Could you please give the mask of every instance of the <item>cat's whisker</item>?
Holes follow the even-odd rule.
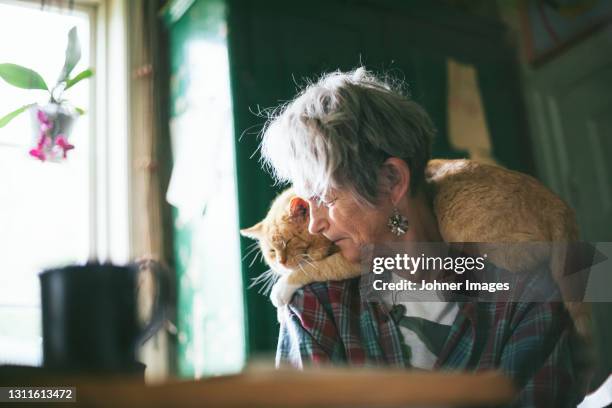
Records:
[[[259,246],[259,243],[257,242],[255,242],[247,246],[246,251],[248,253],[249,253],[253,250]]]
[[[253,246],[255,247],[250,247],[246,253],[242,258],[242,262],[243,261],[250,255],[254,252],[258,250],[260,248],[257,246]]]
[[[255,278],[251,279],[251,283],[248,288],[250,289],[256,286],[260,285],[260,290],[259,288],[258,293],[266,295],[269,294],[274,284],[275,284],[279,277],[272,269],[268,269]]]
[[[254,278],[251,278],[251,282],[248,287],[248,289],[250,289],[257,285],[261,281],[262,277],[263,274],[261,274]]]
[[[303,266],[304,263],[309,265],[312,269],[318,270],[318,267],[311,262],[310,262],[307,260],[301,260],[303,261],[298,265]]]
[[[261,261],[263,261],[263,254],[259,247],[256,247],[248,253],[248,255],[252,254],[254,251],[259,249],[259,250],[258,254],[257,251],[253,257],[253,258],[249,264],[249,268],[250,267],[257,261],[258,255],[261,255]]]
[[[253,253],[261,250],[259,246],[257,245],[255,246],[254,246],[248,249],[247,254],[251,254]]]
[[[263,293],[264,295],[268,295],[271,291],[274,285],[277,281],[278,279],[278,275],[276,274],[271,270],[267,280],[260,290],[259,293]]]
[[[298,266],[303,273],[307,276],[311,278],[312,278],[312,277],[309,272],[307,272],[305,268],[304,268],[302,264],[298,264]]]
[[[276,280],[274,279],[270,279],[269,281],[268,279],[266,286],[262,288],[263,289],[259,292],[265,295],[269,295],[272,290],[273,287],[276,282]]]
[[[256,280],[260,280],[267,276],[267,275],[270,271],[270,269],[268,269],[258,275],[257,277],[251,279]]]
[[[312,261],[306,258],[302,257],[301,259],[300,257],[300,265],[302,261],[306,263],[314,269],[316,270],[320,269]],[[310,259],[312,259],[311,257]]]
[[[257,258],[257,255],[255,255],[251,261],[248,266],[249,268],[253,266],[252,265],[256,262]]]
[[[302,256],[300,259],[307,262],[311,263],[315,261],[314,260],[312,257],[308,256]]]
[[[255,286],[268,280],[271,269],[268,269],[256,277],[251,279],[251,283],[248,288],[250,289],[251,288]]]
[[[250,253],[259,249],[259,245],[255,244],[256,245],[252,245],[247,248],[247,253]]]
[[[309,254],[303,254],[302,259],[305,260],[313,262],[315,262],[314,258]]]

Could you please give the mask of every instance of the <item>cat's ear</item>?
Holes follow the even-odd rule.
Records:
[[[241,235],[250,238],[259,240],[261,237],[263,233],[263,224],[264,223],[260,222],[255,225],[249,228],[241,229],[240,231]]]
[[[290,215],[293,220],[304,221],[308,220],[309,207],[307,202],[303,199],[299,197],[293,197],[290,202]]]

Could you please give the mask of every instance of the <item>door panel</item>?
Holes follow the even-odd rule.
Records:
[[[612,242],[612,112],[612,43],[609,39],[612,32],[611,27],[592,36],[537,70],[525,72],[526,90],[538,175],[575,209],[582,240]],[[598,371],[595,382],[605,379],[612,368],[612,351],[609,346],[612,341],[612,327],[610,323],[612,303],[594,303],[592,307],[595,324],[595,343],[599,350],[597,357]]]
[[[607,85],[612,83],[612,57],[610,63],[593,67],[593,72],[585,75],[583,71],[577,78],[569,79],[556,86],[545,85],[538,89],[535,80],[530,83],[536,88],[531,90],[533,131],[539,154],[540,167],[543,177],[576,211],[582,239],[592,241],[612,241],[612,190],[610,186],[612,178],[612,167],[609,159],[612,155],[612,119],[612,96]],[[549,69],[560,70],[564,67],[555,65]],[[569,61],[568,64],[589,63],[580,61]],[[573,72],[568,65],[566,70],[568,77]]]

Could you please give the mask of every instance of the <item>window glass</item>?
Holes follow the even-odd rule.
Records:
[[[90,253],[92,229],[91,196],[91,115],[87,114],[77,120],[69,140],[76,148],[68,152],[68,159],[59,163],[41,162],[28,154],[34,143],[33,119],[30,112],[26,112],[0,130],[0,363],[40,364],[42,351],[38,273],[45,268],[68,263],[86,261]],[[63,66],[69,29],[76,25],[81,46],[82,58],[73,71],[73,75],[91,66],[90,16],[82,11],[63,9],[41,9],[40,4],[0,1],[0,63],[12,63],[25,66],[41,74],[48,86],[53,86]],[[32,101],[43,104],[49,100],[45,91],[19,89],[0,80],[0,117]],[[75,106],[90,112],[90,81],[82,81],[64,94]]]

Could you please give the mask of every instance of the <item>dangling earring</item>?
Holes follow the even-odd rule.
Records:
[[[388,219],[387,225],[393,234],[399,237],[403,235],[407,232],[409,225],[408,219],[398,212],[398,208],[394,207],[392,215]]]

